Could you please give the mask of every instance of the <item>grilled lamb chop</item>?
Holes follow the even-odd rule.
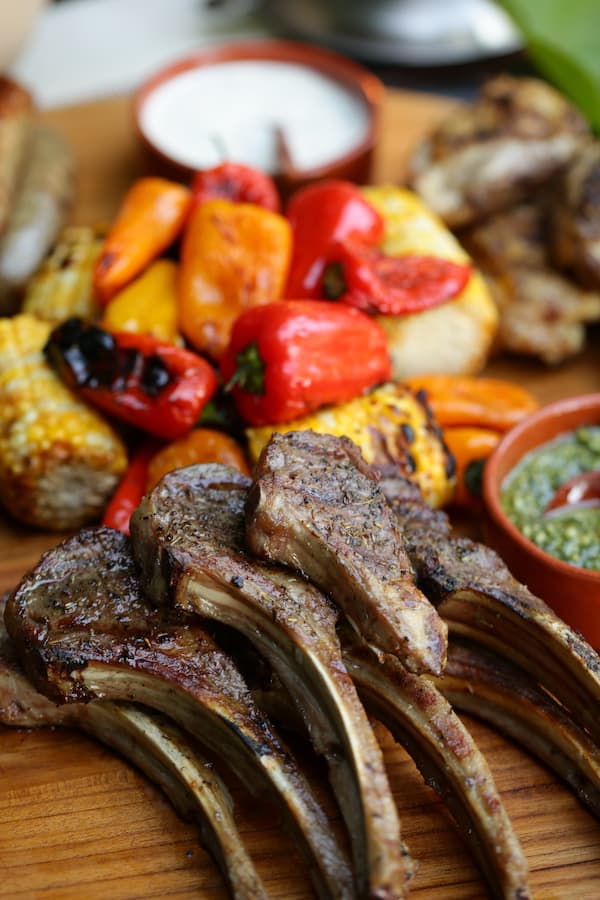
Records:
[[[389,900],[404,896],[411,869],[410,861],[400,839],[398,817],[386,777],[381,752],[344,665],[335,628],[337,615],[329,602],[313,586],[280,568],[265,565],[249,557],[244,543],[244,509],[251,481],[240,473],[221,465],[193,466],[167,474],[141,504],[130,522],[134,553],[141,568],[144,587],[155,601],[168,599],[179,608],[228,625],[244,635],[265,656],[296,703],[316,749],[328,762],[331,781],[350,832],[356,865],[359,896]]]
[[[516,663],[559,700],[590,733],[596,742],[600,742],[600,722],[596,712],[600,696],[600,658],[581,636],[560,619],[546,604],[515,579],[495,552],[486,546],[466,538],[451,538],[449,520],[444,513],[428,509],[415,485],[403,478],[390,476],[382,480],[381,486],[401,524],[408,553],[417,577],[417,582],[448,623],[451,635],[457,634],[472,638]]]
[[[443,696],[427,678],[409,673],[392,657],[388,656],[383,663],[378,663],[366,646],[347,628],[343,633],[344,660],[366,706],[388,729],[413,758],[425,780],[442,798],[452,813],[475,855],[486,879],[492,896],[506,900],[524,900],[530,896],[528,885],[528,865],[497,790],[487,763],[467,730]]]
[[[376,652],[394,654],[410,671],[440,674],[445,663],[447,628],[424,595],[415,587],[413,573],[403,544],[401,532],[379,488],[377,476],[362,458],[359,448],[348,439],[306,431],[273,435],[261,454],[247,508],[247,541],[252,551],[262,558],[285,564],[307,576],[318,586],[333,597],[355,629]]]
[[[203,842],[219,866],[234,900],[267,900],[267,895],[259,876],[242,842],[233,818],[231,796],[211,764],[188,742],[182,732],[169,720],[131,704],[102,701],[57,705],[38,692],[26,677],[17,659],[3,624],[2,611],[0,607],[0,723],[15,727],[32,727],[65,725],[83,730],[114,749],[134,763],[146,776],[162,788],[182,817],[198,822]]]
[[[411,162],[410,182],[429,206],[452,228],[471,224],[525,199],[539,186],[546,183],[565,167],[589,132],[585,119],[560,93],[541,80],[502,75],[484,84],[480,98],[473,104],[454,111],[416,151]]]
[[[165,713],[222,759],[243,782],[275,797],[307,858],[316,889],[323,898],[352,898],[352,877],[344,857],[330,833],[325,817],[293,760],[253,702],[242,677],[230,658],[200,629],[182,621],[169,611],[155,607],[142,595],[126,537],[110,528],[87,529],[44,554],[34,569],[26,575],[8,600],[5,615],[6,627],[29,677],[47,696],[59,702],[99,700],[133,700]]]
[[[482,719],[505,734],[534,755],[563,778],[593,815],[600,819],[600,750],[585,731],[577,726],[562,707],[545,692],[522,670],[491,652],[464,640],[453,638],[449,644],[447,667],[442,677],[435,681],[439,689],[455,708]]]

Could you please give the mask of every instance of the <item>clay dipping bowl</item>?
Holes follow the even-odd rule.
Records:
[[[285,147],[280,152],[281,171],[274,176],[283,195],[287,196],[299,186],[327,178],[346,179],[363,183],[368,180],[376,138],[378,114],[385,90],[382,82],[362,67],[341,55],[324,49],[296,42],[279,40],[260,40],[215,45],[176,61],[156,73],[141,85],[134,96],[134,118],[136,131],[146,156],[147,168],[154,172],[186,182],[200,166],[193,167],[167,154],[145,133],[142,113],[144,106],[155,91],[172,79],[191,71],[224,63],[243,61],[270,61],[303,66],[337,84],[359,100],[365,111],[367,124],[358,141],[327,163],[313,168],[296,168]],[[182,110],[183,115],[190,114],[193,110]]]
[[[526,453],[564,433],[585,425],[600,425],[600,392],[564,399],[544,407],[529,416],[506,434],[486,463],[483,475],[483,494],[487,510],[488,541],[499,553],[515,576],[548,604],[566,622],[581,633],[595,649],[600,649],[600,573],[573,565],[550,556],[526,538],[507,517],[500,504],[500,492],[504,479]]]

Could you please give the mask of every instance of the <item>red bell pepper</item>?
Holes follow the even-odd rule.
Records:
[[[274,212],[280,212],[280,200],[277,188],[272,178],[264,172],[243,164],[224,162],[216,167],[196,173],[192,182],[192,201],[194,205],[211,199],[222,198],[235,202],[252,203]]]
[[[216,372],[206,360],[187,350],[147,335],[121,332],[113,334],[79,319],[71,319],[54,329],[45,348],[46,356],[67,383],[89,402],[104,412],[158,437],[173,439],[183,436],[195,425],[205,405],[215,392],[217,384]]]
[[[144,443],[134,451],[124,474],[104,513],[102,524],[122,532],[128,535],[130,531],[130,517],[139,504],[147,489],[148,469],[151,460],[161,446],[158,442],[149,441]]]
[[[418,312],[441,304],[455,297],[464,289],[471,275],[471,266],[431,256],[409,255],[396,257],[387,255],[372,247],[366,247],[356,241],[336,242],[331,248],[322,278],[322,294],[328,299],[337,299],[371,314],[391,315],[395,316]]]
[[[313,184],[296,192],[290,200],[285,214],[292,225],[293,239],[293,251],[288,280],[284,296],[293,299],[322,297],[322,277],[332,247],[335,243],[349,239],[359,241],[366,246],[376,245],[382,240],[384,232],[384,219],[363,196],[355,184],[344,181],[326,181]]]
[[[344,402],[360,395],[377,384],[390,378],[390,363],[385,332],[373,319],[359,311],[343,304],[306,300],[289,300],[248,309],[235,321],[230,343],[221,361],[221,371],[230,389],[239,412],[248,424],[257,426],[287,422],[304,415],[324,405]]]

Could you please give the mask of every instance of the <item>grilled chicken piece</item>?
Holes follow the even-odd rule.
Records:
[[[600,290],[600,141],[590,141],[582,145],[559,180],[553,201],[550,222],[551,243],[553,258],[559,266],[572,272],[581,283],[596,290]]]
[[[585,338],[585,323],[600,318],[600,293],[584,290],[552,268],[548,251],[547,230],[548,215],[542,201],[519,205],[469,229],[461,235],[461,239],[485,275],[500,312],[498,339],[499,346],[510,352],[538,357],[553,366],[583,349]]]
[[[332,837],[325,817],[293,760],[253,702],[242,677],[230,658],[201,630],[181,621],[172,612],[155,608],[141,593],[127,538],[109,528],[86,529],[44,554],[35,568],[25,576],[8,600],[5,616],[7,629],[29,677],[47,696],[59,702],[99,700],[133,700],[165,713],[222,759],[246,785],[271,794],[279,804],[306,858],[319,895],[330,898],[352,898],[352,880],[345,858]]]
[[[386,777],[381,752],[344,665],[335,628],[337,615],[329,603],[315,588],[281,568],[267,566],[250,558],[244,548],[244,509],[251,480],[235,470],[215,465],[189,467],[166,475],[140,505],[131,522],[134,553],[141,568],[144,587],[155,601],[168,599],[181,609],[224,623],[242,633],[266,657],[298,707],[316,750],[328,761],[331,781],[352,838],[359,896],[390,899],[404,896],[412,865],[401,842],[398,817]]]
[[[417,148],[410,165],[410,184],[450,227],[464,227],[523,200],[536,188],[547,182],[565,167],[589,131],[584,118],[559,92],[541,80],[500,75],[486,83],[478,100],[473,104],[453,111],[451,116],[439,126],[434,134]]]
[[[377,476],[365,462],[358,448],[348,439],[307,431],[273,435],[257,463],[254,482],[247,506],[247,538],[250,549],[260,557],[288,565],[303,574],[335,599],[356,631],[380,654],[390,653],[398,657],[410,671],[440,674],[445,662],[447,634],[445,625],[427,599],[416,587],[400,531],[377,483]]]
[[[491,652],[470,642],[454,638],[449,643],[447,666],[443,676],[436,680],[437,687],[455,708],[483,719],[537,757],[564,779],[594,816],[600,819],[600,750],[585,731],[580,728],[565,711],[522,670]]]
[[[466,538],[451,538],[448,518],[440,511],[428,510],[415,485],[404,479],[389,476],[382,483],[382,487],[402,527],[408,553],[417,577],[417,582],[448,623],[451,636],[456,634],[472,638],[516,663],[559,700],[590,733],[596,742],[600,742],[600,721],[597,715],[597,707],[600,700],[600,658],[584,639],[559,618],[547,605],[513,577],[497,554],[490,548]]]
[[[181,817],[198,822],[203,843],[219,866],[234,900],[266,900],[267,895],[259,876],[240,838],[232,813],[232,802],[228,791],[210,763],[188,742],[183,734],[173,723],[159,715],[127,703],[98,702],[57,705],[36,690],[26,677],[18,661],[4,627],[0,607],[0,723],[14,727],[67,726],[81,729],[114,749],[132,762],[150,779],[162,788]]]
[[[345,663],[366,706],[387,728],[412,757],[424,778],[442,798],[452,813],[478,861],[488,884],[492,896],[506,900],[523,900],[530,896],[528,885],[528,865],[497,790],[487,763],[467,730],[442,695],[427,678],[409,673],[392,657],[387,656],[383,664],[378,663],[366,646],[347,628],[342,634]]]

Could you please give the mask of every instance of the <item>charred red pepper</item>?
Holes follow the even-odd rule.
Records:
[[[238,411],[247,423],[256,426],[288,422],[327,404],[340,403],[358,396],[376,384],[387,380],[390,376],[390,364],[385,333],[373,319],[359,311],[343,304],[306,300],[289,300],[252,308],[243,313],[234,324],[230,343],[221,361],[221,370],[232,392]]]
[[[264,172],[243,164],[224,162],[216,167],[196,173],[192,182],[192,203],[196,204],[212,199],[221,198],[235,202],[252,203],[274,212],[280,212],[280,200],[277,188],[272,178]]]
[[[471,267],[436,257],[419,255],[389,256],[372,247],[367,247],[356,241],[339,241],[331,247],[322,278],[322,295],[328,299],[338,299],[371,314],[391,315],[395,316],[418,312],[441,304],[455,297],[464,289],[471,275]]]
[[[161,446],[159,442],[149,441],[139,447],[133,452],[128,466],[104,513],[102,524],[127,534],[130,534],[130,517],[139,504],[146,490],[150,462]]]
[[[322,297],[322,281],[324,269],[329,259],[332,247],[338,242],[350,239],[359,241],[366,246],[375,246],[382,240],[384,232],[384,219],[363,196],[355,184],[343,181],[325,181],[313,184],[296,192],[291,199],[285,213],[292,227],[293,237],[293,252],[285,296],[291,299]]]
[[[77,318],[68,320],[54,329],[45,348],[46,356],[69,386],[76,390],[89,402],[104,412],[158,437],[173,439],[183,436],[195,425],[203,408],[215,391],[217,384],[216,373],[207,361],[193,353],[148,335],[128,333],[111,333]]]

